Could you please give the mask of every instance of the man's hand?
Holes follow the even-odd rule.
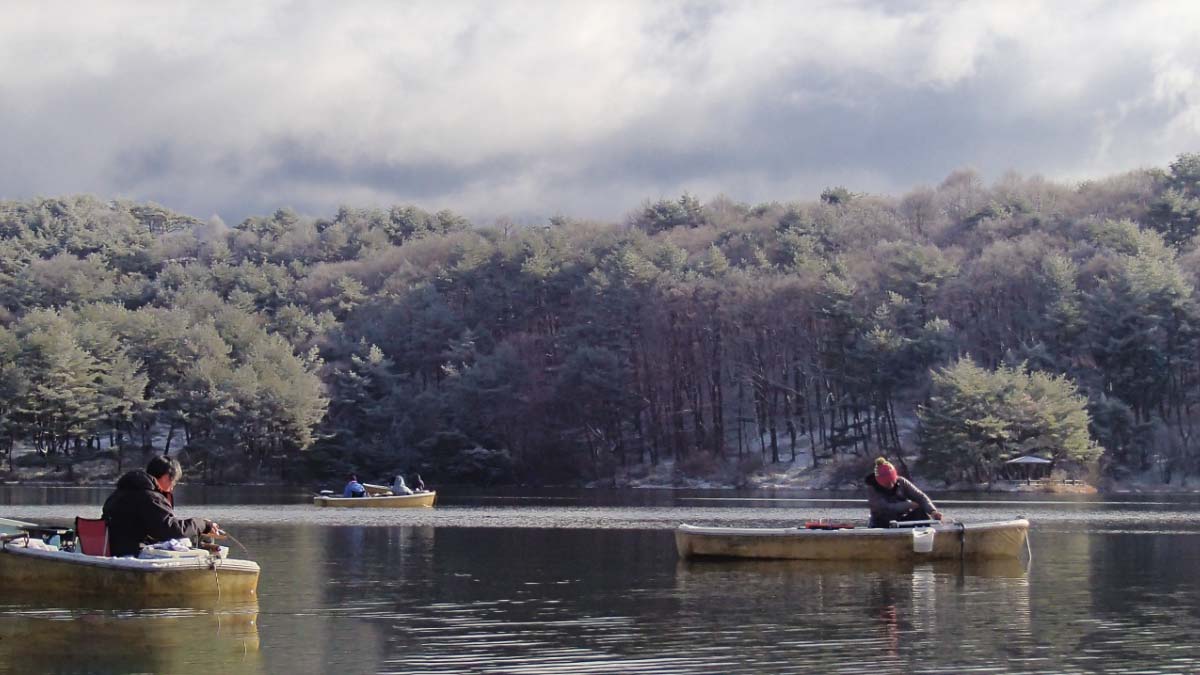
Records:
[[[214,521],[206,521],[206,529],[201,533],[214,536],[220,536],[224,534],[221,530],[218,523]]]
[[[943,515],[940,511],[934,510],[930,515],[932,519],[940,521],[943,519]]]

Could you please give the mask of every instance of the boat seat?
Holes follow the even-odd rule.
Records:
[[[82,554],[108,557],[110,553],[107,526],[107,522],[102,518],[94,519],[75,517],[75,530],[78,549]]]

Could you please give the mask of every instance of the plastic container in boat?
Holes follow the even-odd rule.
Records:
[[[926,527],[922,528],[913,528],[912,532],[913,542],[913,551],[917,553],[928,553],[933,550],[935,531],[932,527]]]

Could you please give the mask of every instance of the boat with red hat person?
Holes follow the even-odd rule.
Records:
[[[808,522],[802,527],[780,528],[747,528],[707,527],[683,524],[675,530],[676,549],[681,558],[745,558],[823,560],[909,560],[960,558],[1017,558],[1028,546],[1028,521],[1022,518],[969,524],[946,520],[929,497],[907,478],[899,476],[895,466],[882,457],[876,460],[873,472],[865,478],[871,517],[864,528],[853,523]]]

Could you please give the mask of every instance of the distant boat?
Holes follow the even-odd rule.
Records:
[[[382,488],[387,492],[371,495],[371,489],[380,486],[367,486],[369,496],[352,498],[340,497],[325,494],[314,497],[314,505],[321,507],[383,508],[433,507],[436,500],[436,491],[429,491],[416,493],[409,495],[394,495],[386,488]]]
[[[681,558],[734,558],[824,560],[908,560],[966,558],[1017,558],[1027,546],[1028,520],[1015,519],[1007,521],[972,523],[937,523],[924,527],[819,529],[796,528],[748,528],[704,527],[682,524],[675,531],[676,548]]]
[[[38,535],[27,532],[11,532],[0,537],[0,586],[9,589],[19,588],[48,594],[103,595],[137,601],[148,597],[215,598],[255,598],[260,571],[259,565],[253,561],[224,558],[201,549],[180,553],[161,551],[161,557],[143,558],[88,555],[78,551],[39,547],[41,541]]]

